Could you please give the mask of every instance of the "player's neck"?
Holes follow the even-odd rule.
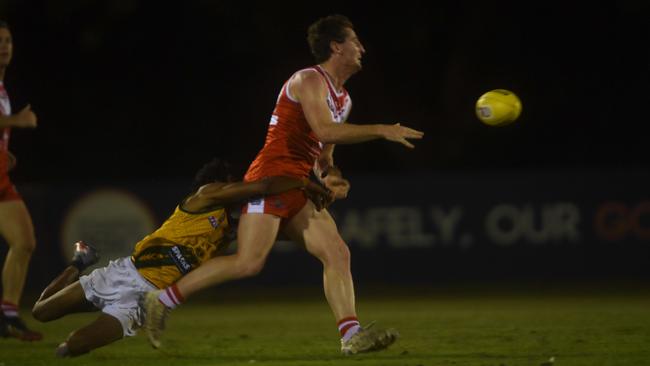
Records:
[[[327,61],[319,65],[326,73],[330,79],[336,89],[339,90],[343,88],[343,86],[353,73],[345,71],[345,68],[338,66],[332,62]]]
[[[3,82],[4,80],[6,68],[6,66],[0,66],[0,82]]]

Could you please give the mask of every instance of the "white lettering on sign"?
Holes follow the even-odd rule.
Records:
[[[520,240],[524,240],[536,244],[565,241],[570,242],[576,242],[580,240],[580,234],[578,228],[580,221],[580,211],[574,203],[555,203],[553,204],[545,204],[536,209],[533,205],[529,204],[519,207],[515,205],[505,204],[496,205],[487,215],[484,224],[486,234],[489,239],[496,244],[505,246],[511,245]]]
[[[357,242],[362,248],[371,248],[376,246],[381,239],[385,239],[388,245],[395,248],[416,247],[425,247],[432,246],[435,240],[434,235],[423,230],[423,216],[421,210],[416,207],[378,207],[365,210],[358,210],[354,209],[347,211],[340,224],[341,234],[345,240]]]
[[[432,220],[438,230],[440,241],[443,245],[453,245],[463,211],[461,207],[457,206],[452,207],[447,213],[442,207],[433,206],[430,211]]]

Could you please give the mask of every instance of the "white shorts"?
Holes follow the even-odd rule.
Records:
[[[141,305],[144,296],[147,292],[158,289],[139,275],[129,256],[111,261],[106,267],[96,269],[88,275],[80,277],[79,281],[85,293],[86,299],[103,312],[118,319],[122,325],[125,336],[134,336],[138,328],[142,326],[144,318],[144,310]]]

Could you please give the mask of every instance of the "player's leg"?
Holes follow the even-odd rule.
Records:
[[[98,262],[99,256],[98,250],[82,241],[80,241],[74,244],[74,254],[69,266],[47,286],[38,299],[37,303],[46,299],[79,279],[80,274],[88,267]]]
[[[56,352],[59,357],[73,357],[87,353],[92,350],[114,342],[123,338],[124,333],[121,322],[113,316],[103,313],[95,320],[86,326],[72,332],[66,341],[58,346]]]
[[[78,269],[72,266],[68,266],[44,289],[36,303],[35,307],[41,302],[49,298],[69,285],[78,280],[80,274]]]
[[[9,250],[6,257],[2,272],[3,301],[8,301],[15,304],[19,303],[25,281],[30,259],[35,247],[35,239],[33,226],[31,218],[25,205],[22,200],[14,200],[10,201],[0,202],[0,232],[7,242],[9,246]]]
[[[381,329],[361,328],[356,314],[354,287],[351,271],[351,261],[349,248],[339,234],[334,220],[326,210],[317,211],[312,202],[308,201],[301,211],[288,222],[285,231],[295,242],[304,244],[307,251],[319,259],[323,265],[323,276],[325,296],[334,314],[341,336],[341,351],[346,354],[353,354],[384,349],[394,342],[398,335],[394,329]]]
[[[54,279],[45,289],[33,307],[32,314],[36,319],[44,322],[54,320],[71,313],[93,311],[98,310],[86,299],[84,291],[78,280],[80,275],[85,269],[98,261],[99,257],[97,250],[91,246],[80,241],[74,244],[75,248],[71,264],[63,270],[61,274]]]
[[[73,313],[86,312],[99,310],[93,304],[86,299],[85,293],[78,280],[46,298],[39,299],[35,304],[32,310],[33,317],[42,322],[47,322],[58,319],[65,315]]]
[[[253,276],[260,272],[271,249],[276,239],[281,219],[273,214],[243,214],[239,221],[237,240],[237,250],[235,254],[212,258],[179,280],[176,284],[181,295],[185,298],[203,289],[231,280]]]
[[[2,297],[3,327],[0,331],[3,335],[13,336],[25,340],[40,340],[43,336],[37,332],[29,330],[19,316],[18,309],[31,256],[35,248],[35,236],[32,221],[28,211],[23,201],[19,199],[0,201],[0,233],[8,243],[9,247],[2,271]]]
[[[215,257],[203,263],[198,267],[183,277],[175,284],[163,290],[147,293],[145,300],[145,309],[146,313],[145,328],[147,330],[150,343],[156,348],[161,347],[160,338],[169,310],[174,308],[191,295],[201,290],[228,281],[253,276],[260,272],[271,249],[276,239],[281,220],[278,216],[267,214],[256,213],[242,215],[239,221],[236,253],[231,255]]]
[[[320,260],[323,265],[323,275],[325,295],[337,321],[345,318],[356,317],[354,286],[351,273],[350,252],[348,247],[339,234],[334,220],[326,210],[316,211],[315,206],[309,200],[305,205],[287,224],[283,231],[295,242],[304,245],[308,252]]]
[[[79,281],[58,292],[46,301],[53,301],[58,295],[70,290],[80,296],[83,288],[84,297],[97,308],[102,310],[102,314],[92,323],[71,333],[67,341],[61,344],[57,350],[57,354],[61,356],[76,356],[113,342],[127,336],[135,336],[137,328],[144,322],[144,313],[142,307],[142,299],[144,294],[156,288],[139,275],[135,266],[128,256],[111,261],[106,267],[96,269],[86,276],[80,277]]]

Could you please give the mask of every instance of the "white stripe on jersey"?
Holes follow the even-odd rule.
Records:
[[[11,115],[11,107],[10,100],[3,83],[4,82],[0,81],[0,114],[7,116]]]
[[[289,100],[290,100],[295,103],[298,103],[298,100],[293,97],[290,92],[289,86],[292,79],[295,74],[294,74],[285,85],[284,88],[285,94]]]
[[[11,115],[11,107],[10,102],[7,96],[5,95],[1,95],[0,98],[0,113],[5,116],[7,116]]]
[[[335,95],[338,97],[339,97],[345,93],[344,91],[340,91],[340,92],[335,88],[334,84],[330,78],[328,73],[321,67],[318,65],[316,65],[317,68],[321,70],[324,76],[332,91],[334,91]]]

